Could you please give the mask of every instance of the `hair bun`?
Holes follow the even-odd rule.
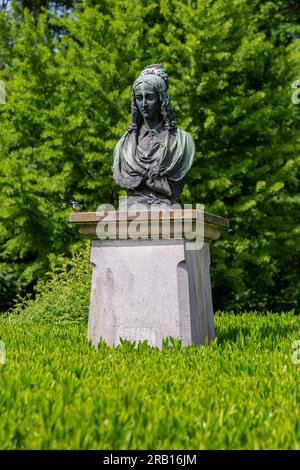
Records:
[[[146,75],[150,74],[157,75],[162,79],[163,79],[166,85],[166,88],[168,88],[168,76],[166,71],[162,65],[160,64],[149,64],[151,65],[147,65],[141,73],[140,76]]]

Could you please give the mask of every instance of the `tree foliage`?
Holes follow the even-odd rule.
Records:
[[[83,203],[86,210],[94,210],[103,202],[116,203],[121,190],[113,183],[111,171],[113,147],[129,124],[131,83],[146,64],[162,62],[170,75],[170,93],[179,125],[193,135],[198,149],[181,202],[205,203],[206,210],[230,218],[230,231],[212,246],[212,275],[215,307],[235,309],[289,309],[298,305],[297,254],[299,247],[299,228],[296,223],[299,200],[297,193],[300,136],[299,129],[299,106],[292,104],[292,83],[300,77],[300,40],[292,40],[300,31],[293,2],[279,2],[236,0],[152,0],[78,1],[71,12],[63,15],[50,8],[42,10],[37,16],[27,9],[3,10],[0,14],[0,61],[8,65],[0,74],[6,86],[7,100],[0,108],[0,301],[3,310],[7,308],[17,293],[30,289],[47,270],[51,259],[58,254],[68,255],[84,243],[76,229],[68,224],[69,199],[74,198]]]

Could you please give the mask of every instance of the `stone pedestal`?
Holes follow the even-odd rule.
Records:
[[[228,228],[228,219],[193,210],[174,210],[174,211],[150,213],[139,213],[139,239],[132,239],[136,225],[136,217],[132,217],[127,213],[74,213],[70,215],[70,223],[79,224],[80,232],[92,238],[91,261],[93,268],[90,303],[88,334],[96,346],[101,337],[110,345],[119,343],[121,338],[137,341],[147,340],[151,345],[161,347],[163,338],[169,337],[180,338],[183,345],[201,344],[214,339],[213,309],[209,271],[210,263],[209,242],[218,238],[221,230]],[[186,222],[186,231],[182,229]],[[195,223],[199,225],[195,231]],[[109,235],[112,239],[105,239]],[[135,225],[130,227],[134,221]]]

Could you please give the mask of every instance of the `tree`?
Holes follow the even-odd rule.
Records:
[[[68,15],[60,15],[51,10],[43,11],[36,18],[25,8],[21,21],[16,21],[17,12],[1,12],[0,55],[8,66],[0,75],[6,84],[8,99],[0,113],[0,233],[1,303],[4,310],[16,294],[30,288],[47,270],[50,258],[61,253],[67,254],[84,242],[76,230],[67,223],[69,198],[79,199],[87,210],[94,210],[103,202],[115,203],[122,191],[114,185],[111,174],[112,154],[115,143],[129,125],[131,84],[145,64],[162,62],[170,75],[170,93],[179,125],[191,133],[196,141],[197,155],[181,201],[204,203],[208,211],[230,217],[230,232],[213,245],[212,270],[215,308],[248,309],[284,309],[296,306],[298,302],[296,252],[299,248],[299,232],[295,224],[299,201],[297,194],[297,170],[299,163],[299,108],[291,102],[292,82],[300,78],[299,41],[291,41],[283,34],[270,34],[268,23],[271,16],[275,28],[280,29],[281,2],[238,1],[146,0],[104,1],[84,1]]]

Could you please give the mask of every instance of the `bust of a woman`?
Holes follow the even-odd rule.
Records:
[[[195,148],[194,142],[190,134],[177,127],[174,114],[167,91],[168,87],[168,77],[161,64],[154,64],[146,67],[134,83],[132,89],[131,124],[128,130],[119,141],[115,147],[113,173],[115,181],[123,188],[127,188],[128,196],[127,203],[128,207],[136,203],[140,203],[152,206],[173,206],[183,189],[185,177],[191,167],[194,158]]]

